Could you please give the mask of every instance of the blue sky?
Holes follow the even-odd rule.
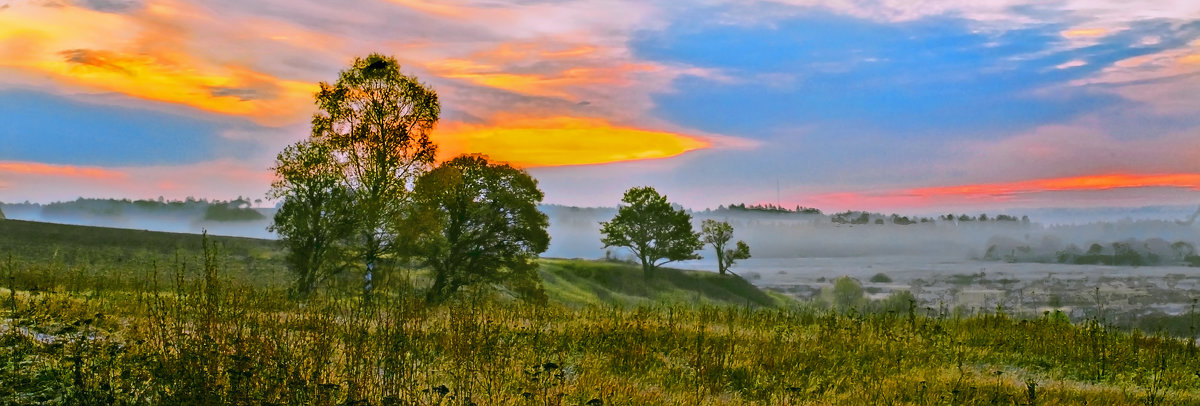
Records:
[[[340,7],[316,1],[262,2],[158,0],[78,1],[51,7],[39,1],[1,1],[0,51],[0,201],[111,197],[258,196],[266,192],[273,155],[285,145],[307,137],[315,82],[331,80],[354,57],[375,51],[390,54],[440,93],[446,111],[435,137],[446,154],[480,152],[524,165],[541,180],[548,202],[589,206],[615,206],[623,189],[648,183],[692,208],[739,202],[895,211],[1195,203],[1200,195],[1200,55],[1200,5],[1154,1],[1066,0],[1051,4],[1018,0],[925,2],[919,7],[900,1],[841,2],[812,0],[676,2],[357,1]]]

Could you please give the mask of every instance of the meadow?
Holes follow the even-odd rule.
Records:
[[[1098,317],[1073,324],[1061,315],[1019,316],[997,311],[965,317],[913,303],[901,310],[836,309],[817,300],[801,301],[759,290],[746,281],[709,272],[669,270],[646,282],[637,266],[617,262],[543,259],[540,270],[550,302],[525,303],[498,289],[472,289],[441,305],[426,304],[421,293],[429,282],[422,271],[387,269],[371,302],[363,302],[353,276],[331,280],[315,297],[299,302],[288,295],[289,277],[274,241],[58,225],[8,220],[0,226],[0,404],[612,405],[871,404],[1035,405],[1118,404],[1200,404],[1200,362],[1194,340],[1116,330]]]

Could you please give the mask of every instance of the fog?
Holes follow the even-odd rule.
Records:
[[[837,224],[831,215],[724,210],[693,211],[694,227],[707,218],[729,222],[734,228],[734,239],[748,242],[754,258],[833,258],[887,256],[912,256],[936,259],[983,259],[992,245],[1002,245],[999,249],[1012,250],[1022,247],[1042,251],[1060,250],[1073,245],[1085,250],[1092,244],[1110,245],[1114,242],[1157,239],[1172,243],[1180,241],[1196,244],[1200,239],[1200,224],[1182,224],[1172,219],[1131,219],[1127,217],[1114,221],[1048,225],[1033,217],[1029,222],[986,220],[963,221],[928,218],[926,223],[912,217],[913,224],[902,225],[894,223],[891,216],[872,214],[866,224]],[[604,258],[607,254],[600,240],[599,223],[611,219],[617,211],[612,208],[579,208],[547,205],[543,210],[550,218],[551,245],[545,256],[573,258]],[[621,258],[629,255],[628,249],[608,248],[609,255]],[[1185,220],[1192,210],[1177,209],[1170,212]],[[1059,214],[1071,212],[1060,209]]]
[[[81,199],[71,202],[59,202],[47,204],[28,203],[0,204],[0,208],[9,219],[79,225],[197,234],[205,231],[213,235],[219,235],[271,239],[276,238],[275,234],[266,230],[275,212],[274,208],[255,208],[245,207],[248,202],[237,200],[227,202],[194,200],[172,202],[87,199]],[[241,214],[229,217],[229,213]]]
[[[748,242],[753,257],[737,263],[731,271],[763,288],[805,300],[819,300],[834,278],[847,275],[859,281],[870,298],[879,299],[900,291],[910,291],[928,311],[994,311],[997,307],[1031,314],[1060,309],[1075,319],[1095,316],[1100,309],[1110,312],[1108,317],[1130,327],[1179,329],[1179,318],[1200,295],[1200,277],[1190,265],[1200,264],[1194,248],[1200,241],[1200,224],[1194,223],[1195,208],[1166,206],[1131,209],[1036,209],[1024,212],[993,213],[981,221],[979,214],[920,218],[857,212],[834,215],[749,209],[692,211],[695,228],[706,218],[729,222],[734,228],[734,239]],[[10,219],[164,231],[265,238],[276,238],[266,230],[275,209],[249,207],[247,200],[170,202],[83,199],[45,205],[28,203],[0,205],[0,209]],[[545,205],[540,209],[549,216],[551,243],[545,257],[630,260],[630,251],[619,247],[603,248],[599,224],[614,217],[616,208],[585,208]],[[716,269],[709,246],[704,249],[705,259],[670,263],[671,267],[709,271]]]
[[[692,211],[695,228],[705,219],[728,221],[734,228],[734,239],[748,242],[754,259],[880,257],[889,256],[923,257],[931,260],[1004,259],[1006,255],[1024,252],[1023,260],[1043,259],[1070,248],[1086,251],[1093,243],[1109,248],[1115,242],[1126,242],[1164,257],[1174,242],[1200,243],[1200,225],[1188,221],[1196,208],[1179,206],[1157,206],[1130,209],[1102,208],[1080,209],[1030,209],[1027,222],[1018,220],[1025,213],[1009,211],[1007,221],[997,221],[996,213],[980,222],[977,214],[964,222],[958,214],[954,219],[910,217],[856,212],[842,215],[842,219],[862,217],[866,224],[837,223],[837,215],[741,209]],[[187,200],[178,202],[81,199],[72,202],[0,204],[0,209],[11,219],[158,231],[198,233],[206,229],[210,234],[262,238],[277,238],[266,229],[276,209],[250,207],[249,201],[240,198],[232,201]],[[616,208],[584,208],[544,204],[540,209],[549,216],[551,243],[545,257],[597,259],[608,257],[628,258],[629,250],[617,247],[603,248],[599,224],[615,216]],[[1052,222],[1041,219],[1039,214],[1056,220]],[[1083,221],[1090,215],[1098,219]]]

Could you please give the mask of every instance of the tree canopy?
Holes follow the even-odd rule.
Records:
[[[285,148],[277,157],[274,168],[277,178],[268,194],[269,198],[282,199],[282,204],[275,215],[273,223],[268,229],[277,233],[287,250],[286,260],[290,268],[297,276],[296,293],[303,297],[309,295],[319,281],[333,272],[334,264],[342,260],[344,251],[341,243],[352,233],[352,220],[349,195],[341,183],[339,171],[330,156],[330,148],[324,144],[301,141]]]
[[[395,58],[372,53],[365,58],[356,58],[350,68],[342,72],[334,84],[322,82],[315,99],[319,109],[312,119],[312,140],[329,145],[334,165],[340,169],[342,183],[351,199],[356,215],[356,238],[351,245],[364,262],[366,282],[364,293],[370,293],[372,273],[378,260],[391,250],[394,237],[388,222],[396,219],[416,178],[428,171],[434,162],[436,147],[429,138],[440,113],[440,104],[436,93],[413,77],[402,74]]]
[[[434,273],[434,283],[427,295],[427,299],[434,302],[446,299],[465,286],[486,283],[502,283],[523,296],[537,300],[546,299],[537,272],[537,256],[548,248],[550,237],[546,230],[549,224],[547,216],[539,211],[537,205],[544,197],[536,182],[528,173],[505,164],[496,164],[479,155],[463,155],[444,163],[420,178],[415,185],[411,207],[404,224],[405,230],[419,230],[408,252],[422,260]]]
[[[701,232],[704,243],[712,246],[716,252],[719,273],[724,276],[732,266],[738,260],[750,258],[750,253],[748,245],[743,241],[737,241],[734,248],[728,248],[727,245],[732,238],[733,228],[728,222],[707,219],[702,222]]]
[[[691,223],[691,215],[682,209],[674,209],[665,196],[661,195],[652,187],[635,187],[626,191],[617,215],[610,221],[601,223],[602,241],[604,248],[613,247],[625,247],[631,250],[641,263],[645,277],[650,279],[655,269],[666,263],[676,261],[702,258],[694,252],[704,247],[698,233],[694,232]]]

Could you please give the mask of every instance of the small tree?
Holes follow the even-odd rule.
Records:
[[[446,299],[465,286],[488,283],[503,283],[527,298],[544,301],[545,297],[538,274],[536,258],[549,247],[548,217],[537,209],[537,204],[544,198],[535,181],[528,173],[505,164],[492,164],[480,155],[463,155],[443,164],[420,178],[414,188],[412,205],[403,223],[406,230],[416,233],[411,240],[401,232],[402,240],[412,241],[406,251],[422,260],[434,273],[434,283],[427,294],[427,301],[436,302]]]
[[[750,253],[748,245],[743,241],[737,241],[733,249],[726,248],[732,237],[733,227],[727,222],[707,219],[702,222],[701,232],[704,243],[712,246],[715,250],[719,273],[721,275],[725,275],[729,269],[738,260],[750,258]]]
[[[622,200],[625,205],[619,207],[617,215],[610,221],[601,223],[602,241],[604,248],[613,247],[628,247],[641,263],[644,275],[648,280],[656,268],[666,263],[675,261],[702,258],[694,252],[704,247],[698,235],[693,231],[690,214],[683,210],[673,208],[665,196],[661,195],[652,187],[635,187],[626,191]]]
[[[274,223],[267,229],[277,233],[287,251],[286,260],[289,268],[297,277],[295,292],[301,297],[307,297],[321,280],[333,272],[335,263],[343,259],[343,241],[352,234],[353,221],[350,215],[350,199],[345,188],[340,184],[340,175],[330,156],[330,150],[327,145],[302,141],[284,149],[277,157],[274,169],[277,178],[268,193],[269,198],[282,199],[282,204],[274,217]]]

